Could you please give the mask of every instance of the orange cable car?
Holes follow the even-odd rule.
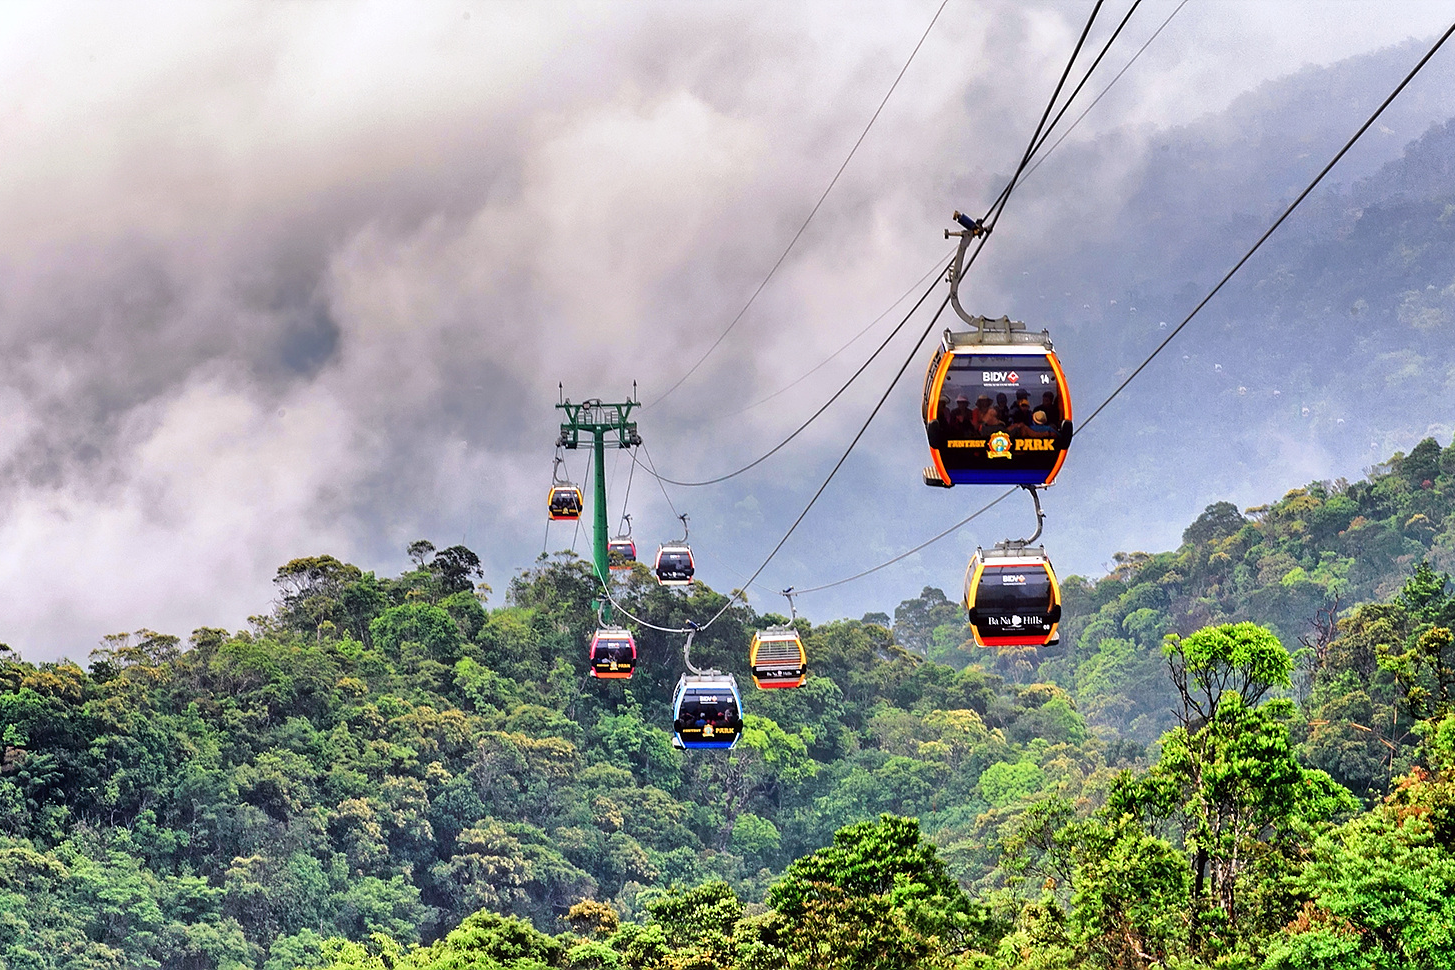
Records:
[[[967,484],[1051,485],[1062,467],[1072,436],[1072,409],[1065,376],[1047,332],[1027,333],[1024,323],[1002,318],[967,317],[978,329],[968,333],[945,332],[926,372],[921,411],[933,464],[923,472],[925,484],[942,487]]]
[[[548,495],[548,514],[552,521],[577,521],[580,517],[584,501],[581,489],[576,485],[569,483],[559,483],[552,486]]]

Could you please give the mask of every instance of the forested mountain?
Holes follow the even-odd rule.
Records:
[[[733,752],[682,752],[669,745],[669,693],[681,668],[681,638],[640,628],[641,664],[630,682],[592,681],[585,662],[593,586],[588,566],[567,553],[546,557],[513,579],[502,606],[488,609],[473,551],[412,544],[413,569],[389,580],[323,555],[280,567],[274,608],[244,631],[197,629],[188,641],[146,630],[107,637],[87,665],[0,659],[0,967],[719,967],[1310,966],[1448,966],[1455,953],[1455,645],[1455,594],[1443,573],[1455,550],[1455,450],[1429,440],[1354,483],[1316,483],[1246,513],[1219,502],[1190,524],[1178,551],[1119,555],[1116,571],[1098,581],[1068,578],[1062,648],[992,653],[969,644],[961,610],[935,588],[886,615],[816,624],[800,619],[813,671],[803,689],[748,693],[746,734]],[[639,566],[619,592],[631,613],[668,628],[715,614],[725,599],[710,589],[664,590]],[[750,630],[785,618],[736,605],[696,639],[693,658],[745,676]]]

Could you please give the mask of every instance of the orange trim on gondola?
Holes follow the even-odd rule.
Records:
[[[939,417],[938,412],[940,405],[940,395],[949,368],[956,356],[954,352],[943,352],[939,361],[939,365],[935,371],[933,384],[931,386],[931,397],[924,400],[924,424]]]
[[[1051,485],[1054,481],[1065,461],[1068,449],[1061,449],[1055,462],[1048,473],[1044,482],[1045,487]]]
[[[948,486],[952,484],[947,470],[945,466],[939,449],[931,448],[932,464],[942,483]]]
[[[1061,397],[1062,407],[1061,417],[1063,421],[1073,419],[1071,399],[1069,395],[1068,386],[1065,375],[1058,358],[1054,351],[1046,351],[1047,357],[1056,376]]]

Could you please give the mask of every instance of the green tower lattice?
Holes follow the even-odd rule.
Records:
[[[580,445],[583,436],[590,436],[594,456],[593,558],[596,576],[603,590],[609,588],[606,484],[604,454],[607,437],[614,434],[617,448],[635,447],[641,444],[636,423],[628,420],[631,410],[640,403],[632,400],[620,403],[604,403],[598,399],[590,399],[574,405],[569,399],[555,405],[567,415],[560,427],[559,447],[574,450]],[[593,601],[604,623],[611,623],[611,603],[603,596]]]

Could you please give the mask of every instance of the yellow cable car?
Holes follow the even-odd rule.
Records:
[[[1044,646],[1059,642],[1059,622],[1061,615],[1061,599],[1058,581],[1043,548],[1026,546],[1018,542],[998,545],[987,551],[978,548],[967,569],[964,601],[975,642],[981,647]]]
[[[983,317],[966,317],[977,329],[968,333],[946,332],[926,371],[921,411],[933,463],[922,473],[926,485],[949,487],[960,484],[1051,485],[1063,465],[1072,435],[1072,410],[1066,379],[1047,332],[1027,333],[1024,324],[1005,317],[993,320]]]
[[[806,654],[800,637],[795,629],[788,627],[772,627],[755,632],[750,645],[749,662],[754,683],[759,689],[794,688],[801,686],[806,678]]]
[[[576,485],[568,483],[559,483],[552,486],[548,495],[548,513],[551,520],[575,521],[580,517],[584,501],[581,489]]]
[[[634,639],[628,630],[618,627],[607,627],[596,630],[591,642],[589,657],[593,676],[600,679],[629,679],[634,671],[637,658],[637,650]]]

